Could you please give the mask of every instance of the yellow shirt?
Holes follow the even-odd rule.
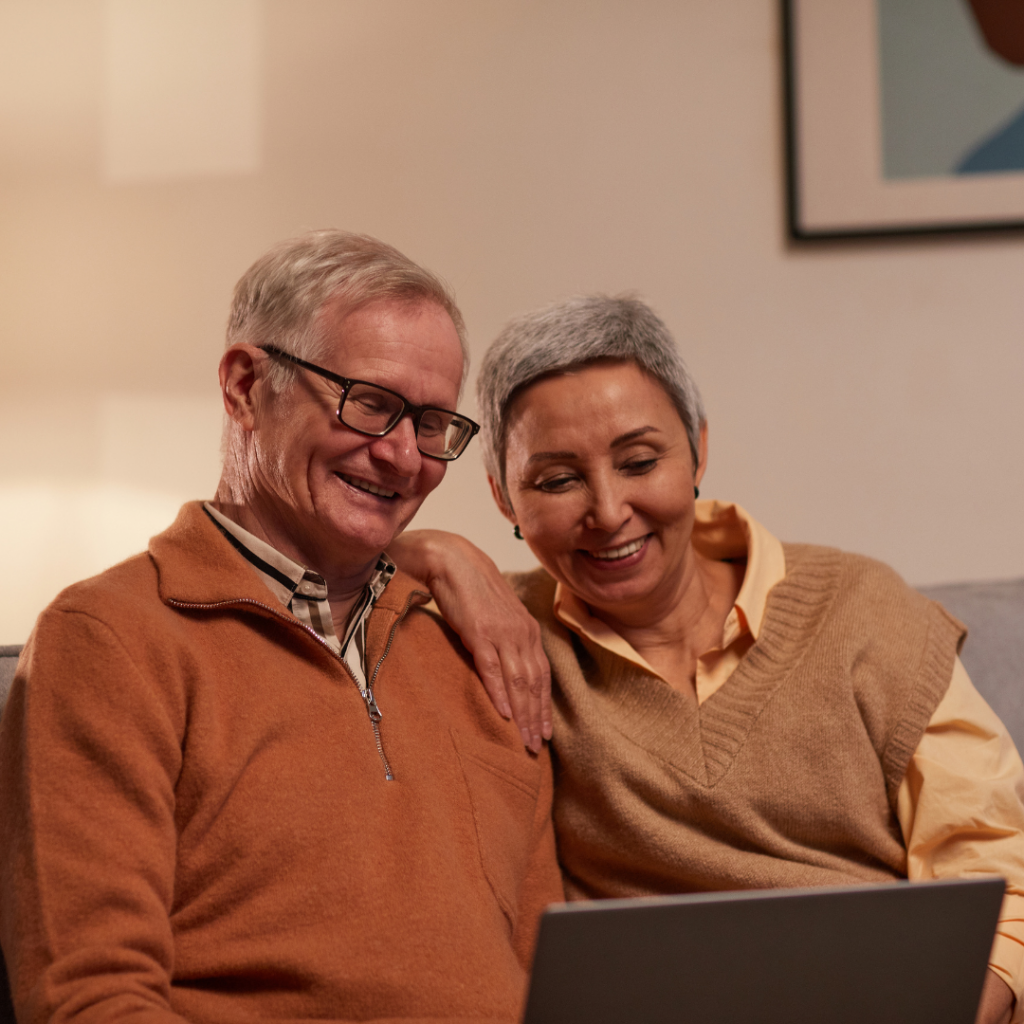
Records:
[[[897,797],[897,814],[907,851],[907,872],[910,880],[1000,874],[1009,881],[989,965],[1009,984],[1017,999],[1012,1021],[1024,1020],[1024,826],[1024,765],[1006,728],[973,686],[960,660],[956,659],[947,693],[937,707],[908,767]],[[710,501],[698,501],[692,541],[697,552],[716,560],[746,560],[746,569],[741,589],[725,622],[719,645],[699,655],[696,673],[697,704],[702,704],[725,683],[758,637],[770,589],[786,575],[782,543],[737,505]],[[555,616],[568,628],[662,678],[624,638],[591,614],[585,604],[558,583],[554,601]]]

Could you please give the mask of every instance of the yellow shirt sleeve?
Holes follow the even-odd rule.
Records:
[[[1024,765],[1006,728],[975,688],[961,662],[956,659],[948,691],[936,709],[910,763],[897,797],[897,813],[907,850],[907,875],[912,880],[999,874],[1008,882],[989,965],[1010,987],[1017,997],[1012,1022],[1024,1021],[1024,791]]]

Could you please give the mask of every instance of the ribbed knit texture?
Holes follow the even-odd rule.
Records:
[[[947,686],[964,628],[938,606],[910,589],[887,566],[821,546],[785,545],[787,576],[771,591],[758,640],[723,687],[698,708],[695,693],[679,693],[639,667],[568,631],[552,616],[553,580],[542,570],[513,578],[518,590],[541,624],[555,679],[556,831],[567,891],[571,898],[626,896],[709,890],[792,887],[877,881],[906,876],[906,855],[895,811],[895,800],[910,758]]]

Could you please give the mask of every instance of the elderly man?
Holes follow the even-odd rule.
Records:
[[[152,540],[147,552],[67,590],[42,614],[23,654],[0,734],[0,931],[19,1019],[274,1020],[514,1020],[519,1012],[536,921],[542,906],[562,896],[550,823],[551,777],[547,757],[526,751],[514,726],[495,712],[453,633],[420,606],[427,598],[383,553],[476,433],[476,424],[455,412],[465,365],[461,315],[441,282],[390,247],[369,238],[331,230],[286,243],[259,259],[238,284],[219,376],[228,419],[222,479],[213,502],[187,504],[172,527]]]

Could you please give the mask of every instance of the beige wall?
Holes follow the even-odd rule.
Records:
[[[38,609],[61,585],[134,551],[170,518],[180,499],[209,495],[216,480],[219,419],[215,372],[230,287],[267,244],[307,227],[336,224],[382,236],[450,279],[460,297],[477,357],[507,317],[571,292],[636,290],[650,300],[675,332],[708,401],[712,451],[703,493],[740,501],[784,538],[829,542],[888,560],[915,583],[1024,575],[1023,401],[1024,239],[1011,237],[789,247],[783,234],[777,0],[126,0],[0,0],[0,516],[5,584],[0,599],[0,642],[23,642]],[[493,509],[475,453],[456,464],[416,521],[462,530],[512,568],[532,561]]]

